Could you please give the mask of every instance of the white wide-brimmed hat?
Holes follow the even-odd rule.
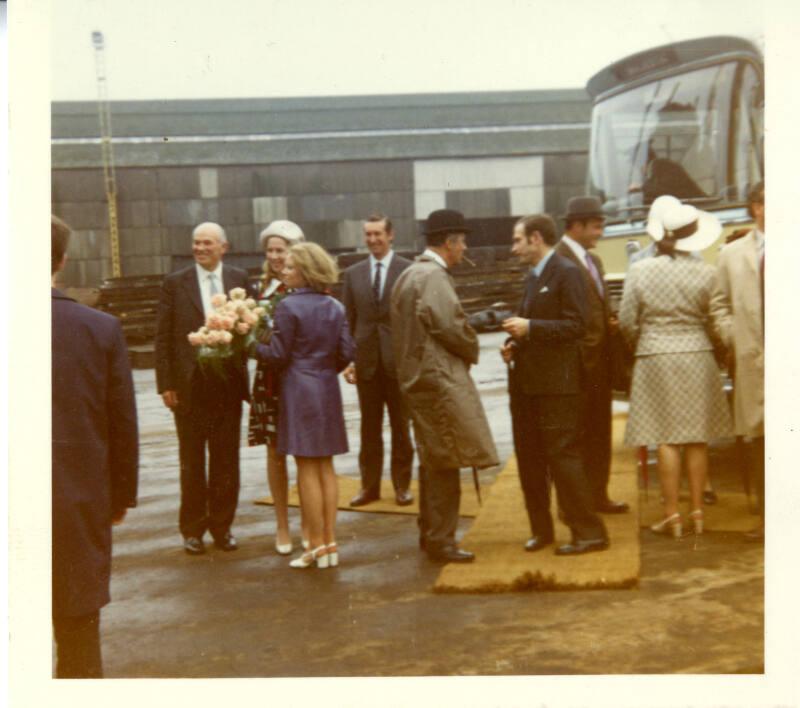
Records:
[[[722,226],[717,217],[710,213],[702,211],[691,205],[681,203],[677,198],[665,194],[653,201],[648,215],[647,232],[656,242],[660,241],[667,235],[675,239],[675,249],[684,252],[701,251],[713,244],[721,234]]]
[[[301,228],[294,222],[287,220],[275,220],[268,225],[260,234],[260,241],[262,248],[266,248],[266,242],[270,237],[275,236],[282,238],[287,242],[289,246],[305,241],[305,238]]]

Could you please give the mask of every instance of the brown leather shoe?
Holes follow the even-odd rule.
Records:
[[[412,504],[414,500],[413,495],[407,490],[397,490],[395,497],[397,506],[407,506]]]
[[[362,489],[356,496],[352,498],[349,505],[352,507],[358,507],[363,506],[379,499],[379,495],[370,494]]]

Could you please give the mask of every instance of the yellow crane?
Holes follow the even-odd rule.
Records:
[[[113,277],[118,277],[122,275],[120,255],[117,207],[117,192],[112,144],[110,108],[108,100],[107,81],[105,67],[105,50],[103,33],[99,31],[93,31],[91,36],[95,52],[95,61],[98,90],[98,108],[101,138],[101,144],[105,191],[107,200],[109,217],[109,238]]]

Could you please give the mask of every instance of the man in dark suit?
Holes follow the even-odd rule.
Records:
[[[586,330],[581,347],[584,381],[581,412],[581,441],[584,469],[589,482],[594,507],[598,512],[612,514],[628,512],[627,503],[610,500],[607,490],[610,474],[611,452],[612,367],[611,354],[611,342],[618,325],[609,308],[609,295],[602,262],[598,256],[591,252],[602,235],[605,219],[600,201],[594,197],[576,197],[568,200],[564,234],[556,249],[556,253],[573,262],[579,269],[584,280],[586,297]]]
[[[100,609],[110,601],[109,589],[112,542],[111,525],[123,522],[127,509],[136,506],[138,457],[136,406],[126,343],[118,320],[113,316],[82,306],[53,287],[51,294],[52,380],[52,613],[57,652],[56,678],[103,678],[99,630]],[[51,272],[54,278],[65,264],[70,228],[54,216],[51,220]]]
[[[218,224],[207,222],[195,227],[193,234],[193,265],[169,275],[164,279],[159,307],[156,340],[156,368],[157,388],[165,404],[174,414],[179,444],[181,497],[179,524],[186,552],[192,555],[204,554],[203,534],[209,530],[216,546],[225,551],[235,550],[238,544],[230,531],[238,502],[239,484],[239,450],[242,401],[248,399],[248,376],[245,356],[234,355],[226,362],[223,374],[202,370],[198,364],[196,350],[188,342],[187,335],[201,327],[212,310],[211,299],[215,294],[226,293],[235,288],[247,288],[247,274],[243,270],[223,265],[222,258],[228,246],[224,230]],[[208,449],[208,478],[206,478],[206,445]]]
[[[351,266],[344,272],[342,296],[349,324],[357,346],[355,361],[345,372],[346,381],[357,385],[361,416],[361,443],[359,455],[361,489],[349,504],[354,507],[362,506],[380,498],[380,487],[383,468],[383,426],[384,406],[388,409],[391,431],[391,475],[397,505],[409,505],[414,501],[409,489],[414,451],[410,440],[409,417],[400,393],[392,348],[390,314],[390,295],[396,279],[412,262],[394,253],[391,247],[394,236],[390,219],[381,213],[369,217],[364,224],[365,243],[370,253],[368,258]]]
[[[526,551],[536,551],[554,542],[554,532],[550,506],[549,476],[553,479],[565,520],[572,530],[572,542],[556,548],[557,555],[570,555],[602,550],[609,546],[605,526],[592,508],[591,497],[583,467],[578,437],[581,387],[581,364],[580,343],[585,331],[585,285],[578,267],[553,251],[557,241],[555,224],[549,216],[542,214],[522,218],[514,228],[512,253],[531,267],[517,316],[503,322],[503,329],[512,336],[502,349],[503,358],[510,365],[509,382],[513,433],[519,472],[533,537],[526,543]]]

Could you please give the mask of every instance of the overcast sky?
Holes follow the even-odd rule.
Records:
[[[52,100],[94,100],[97,95],[91,31],[99,28],[105,35],[109,96],[112,100],[294,96],[504,90],[582,87],[590,75],[612,61],[639,50],[672,41],[716,34],[736,34],[764,44],[763,4],[758,0],[439,0],[227,0],[138,0],[134,2],[103,0],[64,0],[52,3]]]

